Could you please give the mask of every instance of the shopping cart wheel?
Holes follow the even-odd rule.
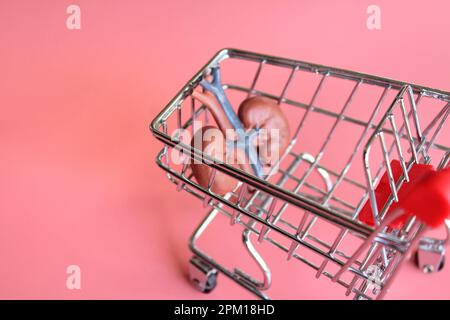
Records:
[[[189,274],[190,280],[198,290],[204,293],[208,293],[212,291],[216,287],[217,283],[217,279],[218,271],[207,262],[201,258],[197,256],[193,256],[190,260],[189,270]]]
[[[442,241],[434,239],[428,238],[422,238],[420,242],[418,249],[415,254],[414,260],[419,269],[420,269],[425,273],[430,273],[437,272],[442,270],[445,264],[445,247]]]

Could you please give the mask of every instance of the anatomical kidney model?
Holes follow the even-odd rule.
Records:
[[[197,143],[203,152],[211,156],[211,152],[215,153],[217,160],[230,164],[237,163],[242,170],[253,173],[260,178],[266,177],[288,146],[290,139],[290,132],[288,121],[275,100],[266,97],[258,96],[247,98],[242,102],[236,115],[222,87],[219,68],[211,69],[212,77],[212,83],[203,79],[199,84],[207,91],[203,93],[194,90],[192,96],[206,106],[214,118],[222,134],[218,134],[218,129],[212,126],[207,126],[197,131],[193,138],[192,143],[197,139],[204,139],[206,130],[215,133],[219,135],[212,141]],[[212,169],[206,165],[197,163],[192,165],[193,174],[200,185],[207,188],[210,183],[211,191],[222,195],[233,190],[236,186],[236,180],[218,171],[211,180]],[[212,150],[223,147],[222,151]]]

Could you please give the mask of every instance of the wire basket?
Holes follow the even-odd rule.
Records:
[[[412,215],[398,227],[383,224],[392,205],[397,202],[403,185],[409,180],[409,174],[416,163],[430,164],[439,169],[446,168],[449,162],[449,131],[446,120],[450,112],[450,93],[393,80],[299,61],[226,48],[215,55],[181,90],[151,123],[151,129],[155,137],[165,144],[157,158],[157,164],[167,172],[168,179],[175,184],[178,191],[186,191],[212,208],[191,238],[190,246],[194,254],[191,264],[191,279],[201,291],[208,292],[215,288],[217,273],[221,272],[262,298],[268,298],[264,291],[271,285],[271,273],[267,263],[258,253],[250,238],[254,233],[259,241],[266,241],[281,250],[288,260],[301,262],[315,270],[317,278],[324,276],[345,288],[344,293],[358,299],[383,298],[402,262],[419,244],[419,259],[421,250],[428,255],[419,262],[422,269],[436,271],[442,267],[446,241],[421,237],[426,226]],[[215,123],[206,106],[198,103],[191,95],[212,68],[220,68],[223,76],[222,86],[234,107],[243,99],[256,95],[275,99],[288,117],[292,131],[291,142],[282,156],[276,171],[264,179],[212,158],[183,141],[183,132],[195,133],[195,126]],[[263,279],[259,280],[238,269],[228,270],[199,248],[195,243],[218,213],[229,217],[231,225],[243,226],[243,242],[261,269]],[[237,180],[239,185],[234,191],[222,196],[197,183],[188,162],[173,160],[178,159],[197,159],[211,167],[213,172],[220,171]],[[384,181],[389,187],[389,193],[382,206],[377,201],[377,186]],[[392,162],[397,161],[401,173],[396,175]],[[362,212],[370,212],[371,216],[361,219]]]

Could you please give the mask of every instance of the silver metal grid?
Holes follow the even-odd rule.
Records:
[[[355,298],[369,299],[379,296],[387,282],[393,275],[404,258],[404,254],[423,228],[422,224],[413,218],[400,230],[387,229],[377,234],[367,251],[355,261],[349,260],[355,250],[342,244],[349,241],[362,242],[373,234],[374,228],[360,222],[358,216],[365,203],[370,200],[376,226],[384,219],[391,203],[398,200],[397,195],[403,183],[408,180],[408,172],[414,163],[432,163],[442,168],[448,165],[449,148],[437,139],[443,129],[450,110],[450,97],[448,93],[414,85],[344,70],[236,50],[227,49],[220,52],[193,77],[152,123],[151,128],[155,136],[166,145],[157,158],[158,165],[166,171],[170,180],[177,185],[177,190],[184,190],[202,200],[205,206],[213,206],[204,223],[220,212],[230,218],[231,224],[244,226],[244,233],[255,233],[259,241],[266,241],[285,252],[287,259],[300,261],[317,271],[316,277],[325,276],[345,287],[347,295],[353,294]],[[219,66],[226,59],[257,62],[257,68],[249,87],[228,83],[223,85],[227,92],[235,91],[247,95],[261,95],[278,100],[280,107],[288,106],[293,110],[298,110],[298,121],[290,145],[281,159],[277,170],[266,182],[248,173],[212,159],[186,144],[180,143],[179,135],[169,136],[171,130],[181,128],[193,131],[194,120],[207,124],[212,118],[204,106],[197,106],[190,93],[197,88],[199,82],[211,67]],[[197,184],[188,165],[175,165],[171,163],[169,154],[175,147],[192,158],[202,159],[215,170],[226,173],[240,181],[238,188],[233,192],[223,197]],[[321,162],[339,127],[351,125],[360,129],[357,141],[343,166],[339,168],[332,168]],[[264,261],[259,261],[264,277],[264,281],[258,281],[244,273],[226,270],[195,246],[195,240],[208,225],[201,225],[192,239],[191,246],[194,252],[245,287],[261,297],[267,297],[261,292],[270,286],[270,273]],[[317,152],[313,155],[307,150],[298,150],[297,143],[312,114],[319,114],[331,120],[332,124],[325,138],[320,141]],[[326,83],[330,79],[341,79],[352,83],[352,88],[339,112],[319,106],[317,101],[320,96],[327,94]],[[278,96],[259,89],[258,84],[267,65],[289,70],[289,75]],[[292,99],[289,94],[291,85],[300,71],[315,74],[320,78],[308,102]],[[370,109],[368,120],[358,118],[347,113],[354,99],[364,87],[381,88],[378,92],[365,100],[365,106]],[[392,194],[380,213],[376,204],[375,187],[385,171],[388,175]],[[419,110],[422,99],[431,99],[442,103],[435,115],[422,132]],[[322,239],[320,233],[315,233],[315,225],[319,222],[336,230],[336,237],[331,241]],[[377,265],[381,271],[377,288],[373,289],[366,269],[371,265]],[[391,159],[399,159],[404,174],[398,181],[394,180],[390,163]],[[352,177],[349,173],[355,161],[362,161],[365,165],[358,178],[365,177],[365,182]],[[359,197],[347,197],[338,193],[341,185],[347,185],[358,191]],[[296,220],[284,216],[288,209],[295,210]],[[301,252],[307,252],[319,258],[319,263],[313,261]],[[251,254],[258,257],[254,249],[246,242]],[[340,277],[344,273],[350,274],[349,281]],[[430,149],[437,151],[437,156],[430,156]],[[318,175],[319,179],[311,180],[312,175]],[[253,194],[248,192],[249,187],[255,190]],[[335,271],[331,271],[330,265],[336,266]]]

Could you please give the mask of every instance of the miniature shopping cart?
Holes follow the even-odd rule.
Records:
[[[185,191],[197,198],[210,210],[193,234],[188,244],[194,255],[190,262],[190,278],[200,291],[209,292],[215,288],[218,272],[222,273],[261,298],[268,298],[265,292],[271,285],[272,275],[268,264],[258,252],[256,241],[275,246],[289,263],[301,263],[314,269],[316,278],[323,276],[344,287],[343,293],[356,299],[383,298],[401,265],[410,256],[415,257],[417,265],[426,273],[442,270],[450,225],[443,215],[448,207],[448,189],[440,194],[449,181],[440,172],[448,172],[450,151],[449,144],[450,132],[446,122],[450,112],[450,93],[384,78],[298,61],[232,49],[224,49],[214,56],[181,90],[151,123],[152,133],[165,145],[157,157],[157,164],[167,172],[168,179],[175,184],[177,191]],[[207,125],[214,121],[207,108],[191,97],[193,90],[202,90],[200,84],[216,68],[222,71],[221,85],[234,108],[245,98],[257,95],[275,99],[286,114],[292,128],[291,141],[271,175],[260,177],[209,157],[182,139],[182,132],[194,132],[195,124]],[[197,241],[218,215],[224,215],[230,220],[230,228],[241,228],[244,246],[262,271],[262,278],[254,277],[238,268],[226,268],[197,246]],[[195,179],[188,161],[173,161],[175,155],[182,159],[196,159],[211,167],[213,180],[216,172],[222,172],[237,180],[237,188],[223,196],[215,193],[208,187],[201,186]],[[431,222],[445,229],[445,239],[425,237],[424,232],[428,227],[428,217],[433,217],[436,210],[441,220]],[[423,178],[428,173],[432,178]]]

